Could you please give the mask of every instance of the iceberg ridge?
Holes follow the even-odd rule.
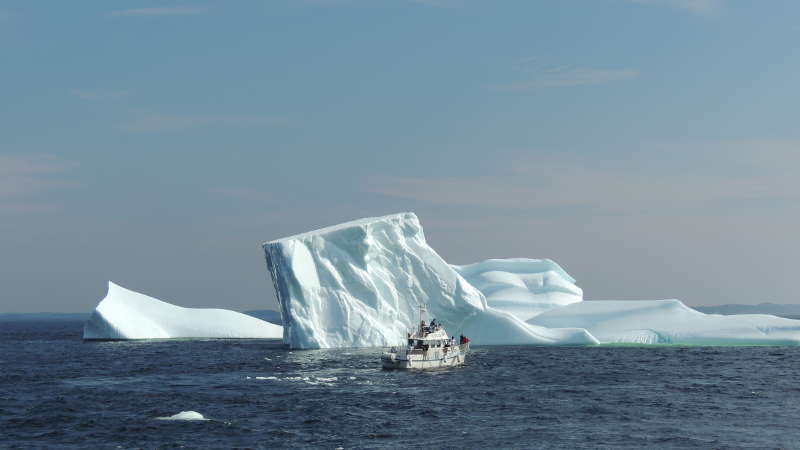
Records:
[[[800,321],[762,314],[731,315],[727,316],[702,313],[687,306],[678,300],[592,300],[572,304],[551,310],[530,319],[528,323],[545,327],[576,327],[585,328],[602,343],[668,344],[691,345],[800,345]]]
[[[472,285],[483,293],[490,307],[511,313],[522,320],[528,320],[545,311],[561,306],[582,301],[583,297],[583,290],[575,284],[575,280],[554,261],[546,259],[509,258],[511,259],[491,259],[468,265],[451,265],[455,270]]]

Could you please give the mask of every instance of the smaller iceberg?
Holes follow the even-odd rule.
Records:
[[[199,413],[195,411],[183,411],[179,413],[172,416],[166,417],[157,417],[156,420],[179,421],[205,421],[209,420]]]
[[[455,270],[468,282],[485,296],[489,307],[510,313],[523,321],[528,320],[541,313],[557,307],[583,301],[583,290],[575,284],[575,280],[554,261],[546,259],[511,258],[509,259],[491,259],[468,265],[451,265]]]
[[[118,340],[141,339],[186,338],[257,338],[280,339],[283,334],[283,327],[237,312],[221,309],[204,309],[184,308],[129,290],[109,281],[107,295],[97,306],[84,326],[83,340]]]
[[[760,314],[734,315],[726,316],[702,313],[687,306],[678,300],[612,300],[606,301],[584,301],[553,309],[528,320],[530,324],[546,327],[573,327],[584,328],[602,343],[706,345],[800,345],[800,321]]]

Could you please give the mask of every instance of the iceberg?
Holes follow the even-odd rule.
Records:
[[[703,313],[688,307],[678,300],[609,300],[605,301],[591,300],[568,305],[545,312],[529,320],[528,323],[544,327],[577,327],[584,328],[602,343],[665,344],[697,345],[800,345],[800,321],[761,314],[731,315],[727,316]]]
[[[171,416],[165,417],[157,417],[156,420],[175,421],[208,421],[209,419],[205,418],[203,415],[195,411],[181,411],[181,412]]]
[[[140,339],[185,338],[262,338],[277,339],[282,337],[283,333],[282,327],[238,312],[221,309],[204,309],[184,308],[129,290],[109,281],[107,295],[97,306],[84,326],[83,340],[117,340]]]
[[[491,259],[468,265],[455,265],[451,266],[466,280],[486,297],[488,306],[498,310],[509,312],[524,321],[550,309],[582,301],[583,297],[583,290],[575,284],[575,280],[554,261],[546,259],[511,258],[513,259]]]
[[[569,328],[550,329],[529,324],[507,311],[493,308],[482,293],[468,282],[427,244],[423,230],[416,215],[410,212],[363,219],[263,243],[266,261],[280,306],[284,325],[282,340],[292,348],[372,347],[398,344],[404,340],[407,332],[419,323],[419,305],[425,306],[430,317],[434,317],[452,333],[462,333],[469,336],[475,344],[594,344],[599,342],[583,329]]]

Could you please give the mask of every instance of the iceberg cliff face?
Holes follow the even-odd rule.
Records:
[[[548,329],[528,324],[509,313],[489,306],[483,294],[467,282],[427,244],[419,221],[414,213],[403,213],[375,218],[368,218],[268,242],[263,245],[267,263],[282,310],[284,325],[284,342],[295,348],[356,347],[394,345],[403,341],[408,330],[416,326],[419,320],[418,305],[426,305],[430,316],[441,322],[451,334],[465,333],[477,344],[589,344],[598,342],[583,329]]]
[[[83,338],[87,340],[122,339],[197,338],[279,338],[284,334],[281,326],[272,324],[238,312],[220,309],[196,309],[179,307],[127,289],[110,282],[106,296],[97,306],[84,326]]]
[[[585,328],[602,343],[671,344],[694,345],[800,345],[800,321],[765,315],[735,315],[725,316],[702,313],[688,307],[678,300],[627,301],[584,301],[548,311],[530,319],[529,323],[545,327],[576,327]]]
[[[575,280],[556,263],[548,259],[512,258],[514,259],[492,259],[472,264],[460,266],[456,265],[452,266],[463,278],[484,294],[490,307],[511,313],[522,320],[528,320],[545,311],[561,306],[582,301],[583,293],[582,289],[575,285]]]

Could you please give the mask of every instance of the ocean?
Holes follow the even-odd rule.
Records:
[[[523,346],[473,347],[464,367],[431,372],[381,371],[379,349],[353,349],[290,351],[277,341],[253,340],[167,340],[116,342],[82,342],[80,320],[0,321],[0,448],[287,448],[679,448],[800,448],[800,387],[797,382],[800,357],[799,347],[637,347],[633,346],[553,347]],[[209,420],[199,421],[163,420],[183,411],[196,411]]]

